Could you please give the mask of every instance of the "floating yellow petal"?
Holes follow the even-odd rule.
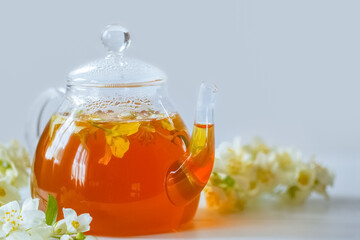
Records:
[[[108,145],[110,146],[111,152],[114,156],[118,158],[122,158],[127,151],[129,150],[130,144],[130,143],[127,138],[122,137],[120,136],[118,137],[106,136],[106,140]]]
[[[112,153],[109,145],[107,144],[106,143],[105,149],[105,153],[103,157],[98,161],[99,164],[108,165],[109,161],[110,162],[112,155]]]
[[[161,122],[162,127],[167,130],[170,131],[176,130],[175,129],[174,124],[168,119],[163,119]]]
[[[141,129],[147,131],[145,132],[149,132],[154,133],[156,130],[154,126],[149,123],[144,123],[141,125]]]
[[[139,122],[130,122],[128,123],[123,123],[117,124],[105,135],[110,135],[114,137],[123,136],[128,136],[133,134],[137,132],[139,128],[140,124]]]

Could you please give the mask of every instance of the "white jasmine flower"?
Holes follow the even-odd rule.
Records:
[[[240,175],[244,178],[246,178],[248,182],[256,181],[257,179],[258,166],[253,162],[255,161],[249,160],[243,160],[242,170],[239,175]]]
[[[256,139],[250,144],[241,146],[240,138],[236,138],[232,143],[227,142],[223,143],[216,149],[215,158],[214,171],[207,186],[204,191],[208,207],[220,211],[241,209],[248,200],[269,193],[280,197],[294,203],[301,203],[308,199],[311,193],[314,191],[327,197],[326,187],[333,184],[334,175],[325,168],[315,163],[304,163],[301,152],[295,149],[289,148],[272,148],[267,145],[260,139]]]
[[[282,185],[287,186],[295,183],[295,180],[296,178],[294,170],[290,171],[285,171],[278,168],[277,168],[273,170],[273,171],[276,177],[278,186],[279,185]]]
[[[227,193],[221,188],[213,186],[209,187],[204,188],[204,193],[208,208],[221,212],[228,212],[235,208],[236,204],[236,198],[234,190],[228,193]]]
[[[66,223],[64,219],[61,220],[55,223],[54,228],[54,234],[57,235],[65,234],[67,231],[67,227]]]
[[[236,155],[236,156],[240,156],[244,154],[242,153],[245,151],[243,151],[241,143],[242,143],[241,138],[239,137],[235,137],[232,144],[232,149],[234,149],[234,151]]]
[[[332,173],[327,169],[318,164],[314,161],[312,161],[311,164],[315,170],[316,175],[316,179],[318,180],[320,184],[324,185],[328,185],[332,186],[334,181],[334,177],[335,177],[333,173]]]
[[[20,194],[18,189],[10,184],[6,179],[2,179],[1,181],[0,179],[0,206],[1,206],[12,201],[20,200],[21,198]]]
[[[208,207],[213,209],[217,209],[223,203],[221,202],[225,202],[227,198],[226,194],[223,189],[220,188],[215,186],[207,186],[204,190],[205,197],[207,201],[206,202]]]
[[[89,225],[92,219],[89,214],[83,214],[78,217],[74,210],[70,209],[63,209],[65,219],[59,221],[52,226],[47,225],[45,219],[45,213],[39,210],[38,211],[39,203],[39,199],[26,199],[21,208],[15,200],[0,207],[0,239],[13,240],[37,240],[60,239],[66,240],[81,239],[93,240],[97,238],[83,235],[85,234],[82,234],[90,229]],[[54,219],[56,218],[56,210],[50,210],[48,215]],[[54,200],[50,205],[57,207],[55,197]]]
[[[28,231],[15,231],[10,233],[9,236],[6,237],[6,240],[45,240],[50,239],[51,233],[49,230],[50,229],[51,231],[51,227],[47,226],[47,227],[32,229],[31,229]]]
[[[270,156],[261,152],[258,153],[254,161],[254,164],[260,168],[266,169],[271,168],[272,168],[273,163],[274,162],[270,160],[272,159],[268,157]]]
[[[233,142],[225,142],[221,144],[216,150],[216,154],[214,166],[214,170],[217,172],[228,173],[235,175],[247,173],[246,165],[250,162],[251,158],[250,154],[244,151],[241,145],[241,138],[235,138]]]
[[[30,162],[29,157],[25,149],[20,146],[18,142],[14,141],[7,147],[0,145],[0,206],[12,201],[20,200],[19,188],[27,185],[29,176],[28,169],[29,171]]]
[[[316,175],[314,168],[313,168],[307,164],[301,164],[301,166],[297,167],[295,175],[296,186],[300,188],[302,190],[307,190],[313,187],[314,183],[315,183]]]
[[[25,148],[22,147],[17,141],[13,141],[10,145],[10,146],[6,148],[4,147],[0,147],[0,159],[10,165],[13,172],[8,173],[6,174],[12,178],[12,183],[17,187],[23,187],[28,185],[29,179],[28,181],[29,175],[28,170],[30,167],[30,159],[28,154]]]
[[[36,236],[43,236],[51,232],[45,223],[45,215],[42,211],[38,210],[39,200],[27,199],[24,203],[21,210],[18,202],[14,201],[0,207],[0,238],[15,239],[32,239]]]
[[[70,209],[64,208],[63,211],[65,223],[66,223],[67,231],[69,233],[75,234],[76,233],[89,231],[90,230],[90,226],[89,226],[92,220],[92,217],[88,214],[83,214],[77,217],[77,213],[72,209]]]
[[[15,181],[15,180],[18,176],[18,172],[15,165],[11,160],[8,153],[7,148],[4,148],[6,147],[0,145],[0,180],[2,181],[6,181],[10,184]]]
[[[221,144],[220,145],[216,150],[216,154],[215,156],[216,160],[214,164],[214,170],[219,172],[223,172],[226,171],[228,163],[232,161],[236,161],[236,154],[232,147],[232,144],[227,142]]]
[[[242,175],[231,175],[232,179],[234,179],[236,183],[236,188],[240,190],[245,191],[249,189],[250,188],[250,184],[251,180],[247,177]]]
[[[334,181],[334,174],[332,173],[327,169],[321,166],[314,161],[310,162],[315,170],[316,176],[316,178],[314,186],[314,190],[318,193],[322,195],[326,198],[328,198],[328,195],[326,190],[327,186],[332,186]]]
[[[296,163],[301,162],[301,152],[291,148],[276,148],[272,154],[276,163],[276,167],[281,170],[286,171],[295,169],[296,165]]]
[[[53,228],[50,226],[44,225],[44,226],[33,228],[28,230],[27,232],[30,236],[32,240],[49,239],[50,235],[51,237],[53,233]],[[23,239],[18,239],[21,240],[25,240]]]
[[[246,145],[243,146],[243,149],[250,154],[251,154],[253,160],[254,159],[255,159],[259,153],[268,154],[272,151],[271,150],[260,138],[255,138],[250,144]]]
[[[274,172],[273,173],[273,168],[274,162],[268,157],[270,156],[263,153],[264,152],[259,152],[254,162],[254,163],[257,167],[257,181],[262,184],[264,189],[272,188],[276,183],[276,176]]]
[[[23,231],[13,231],[15,232],[11,232],[7,237],[4,238],[7,240],[31,240],[31,238],[29,234],[27,232]]]

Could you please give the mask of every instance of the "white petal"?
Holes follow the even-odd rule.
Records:
[[[67,228],[66,223],[64,219],[61,220],[56,223],[55,222],[54,230],[54,234],[56,235],[65,234],[67,232]]]
[[[4,195],[0,196],[0,201],[2,204],[11,202],[12,201],[16,200],[20,200],[21,198],[19,191],[19,189],[10,184],[11,180],[12,179],[8,180],[6,176],[5,180],[4,178],[0,180],[0,188],[1,188]]]
[[[5,223],[2,227],[2,230],[5,235],[9,234],[9,233],[12,229],[12,224],[9,222]]]
[[[29,230],[28,232],[31,237],[32,240],[40,240],[49,239],[50,236],[53,235],[53,230],[51,226],[41,226],[43,227],[34,228]]]
[[[16,231],[12,232],[7,238],[6,236],[6,240],[31,240],[31,238],[29,234],[24,231]]]
[[[14,163],[10,163],[10,165],[14,165],[9,169],[6,169],[5,174],[5,179],[6,177],[9,181],[10,182],[14,181],[19,175],[19,174],[16,168],[15,169],[15,165],[12,164]]]
[[[77,214],[73,209],[67,208],[63,208],[63,211],[64,219],[75,219],[77,218]]]
[[[78,222],[77,221],[76,217],[75,219],[71,219],[67,218],[68,219],[65,219],[67,230],[68,233],[78,233],[77,229],[74,227],[73,223],[74,221]]]
[[[16,176],[16,178],[13,178],[11,182],[15,185],[14,186],[18,188],[23,186],[27,186],[27,185],[29,181],[28,177],[29,175],[28,170],[30,167],[30,160],[29,155],[26,151],[26,149],[21,146],[18,142],[14,141],[8,147],[2,148],[1,148],[0,152],[4,152],[3,153],[6,157],[4,160],[12,165],[12,170],[16,170],[14,172],[14,174],[10,172],[8,176],[12,176],[12,177]]]
[[[33,199],[29,198],[27,199],[26,199],[22,206],[22,211],[33,210],[38,210],[39,203],[39,199]]]
[[[89,226],[92,220],[92,217],[87,213],[85,214],[83,214],[78,217],[78,221],[80,225],[78,229],[77,228],[78,232],[86,232],[90,230],[90,226]]]
[[[72,225],[72,222],[66,222],[67,228],[67,232],[73,234],[78,233],[77,229]]]
[[[6,232],[1,229],[0,230],[0,239],[1,239],[5,237],[6,237],[7,234],[5,233]]]
[[[242,144],[241,146],[242,141],[240,137],[235,137],[233,141],[233,145],[235,152],[237,156],[241,155],[242,151]]]
[[[17,201],[14,201],[10,202],[0,208],[1,209],[6,213],[7,212],[12,212],[12,210],[19,212],[20,212],[20,207]]]
[[[20,222],[21,225],[20,225],[22,229],[27,230],[30,228],[37,227],[38,227],[44,224],[45,220],[45,213],[39,210],[29,210],[31,211],[26,211],[22,212],[23,221]]]
[[[76,233],[78,232],[76,228],[73,225],[73,221],[78,221],[76,212],[72,209],[68,208],[63,208],[64,219],[66,223],[67,227],[67,231],[70,233]]]
[[[301,167],[300,165],[296,172],[296,184],[300,189],[305,190],[309,190],[313,185],[315,181],[315,170],[307,165],[303,164]],[[307,177],[307,181],[305,185],[301,182],[299,182],[299,178],[301,174],[305,175]]]
[[[0,232],[0,239],[7,239],[5,238],[6,236],[6,235],[1,229]]]

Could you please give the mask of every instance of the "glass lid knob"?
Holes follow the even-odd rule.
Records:
[[[127,49],[130,44],[130,35],[129,31],[125,28],[119,25],[115,24],[111,24],[106,27],[103,32],[101,37],[103,45],[107,48],[110,53],[117,54],[121,54]]]
[[[68,83],[71,85],[79,84],[79,85],[83,84],[89,86],[99,86],[119,84],[128,84],[160,81],[160,82],[166,79],[165,73],[159,69],[143,61],[132,58],[126,57],[124,53],[130,44],[130,35],[127,29],[117,24],[113,24],[105,27],[104,31],[102,32],[101,39],[103,44],[108,51],[108,52],[105,56],[101,58],[83,65],[69,73]]]

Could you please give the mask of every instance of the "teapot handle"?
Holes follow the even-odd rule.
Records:
[[[44,119],[44,113],[48,105],[55,102],[57,99],[59,102],[57,105],[60,105],[60,102],[63,98],[65,94],[65,88],[51,88],[39,95],[31,107],[30,107],[26,121],[25,130],[25,138],[30,154],[34,154],[41,134],[43,130],[42,124]]]

